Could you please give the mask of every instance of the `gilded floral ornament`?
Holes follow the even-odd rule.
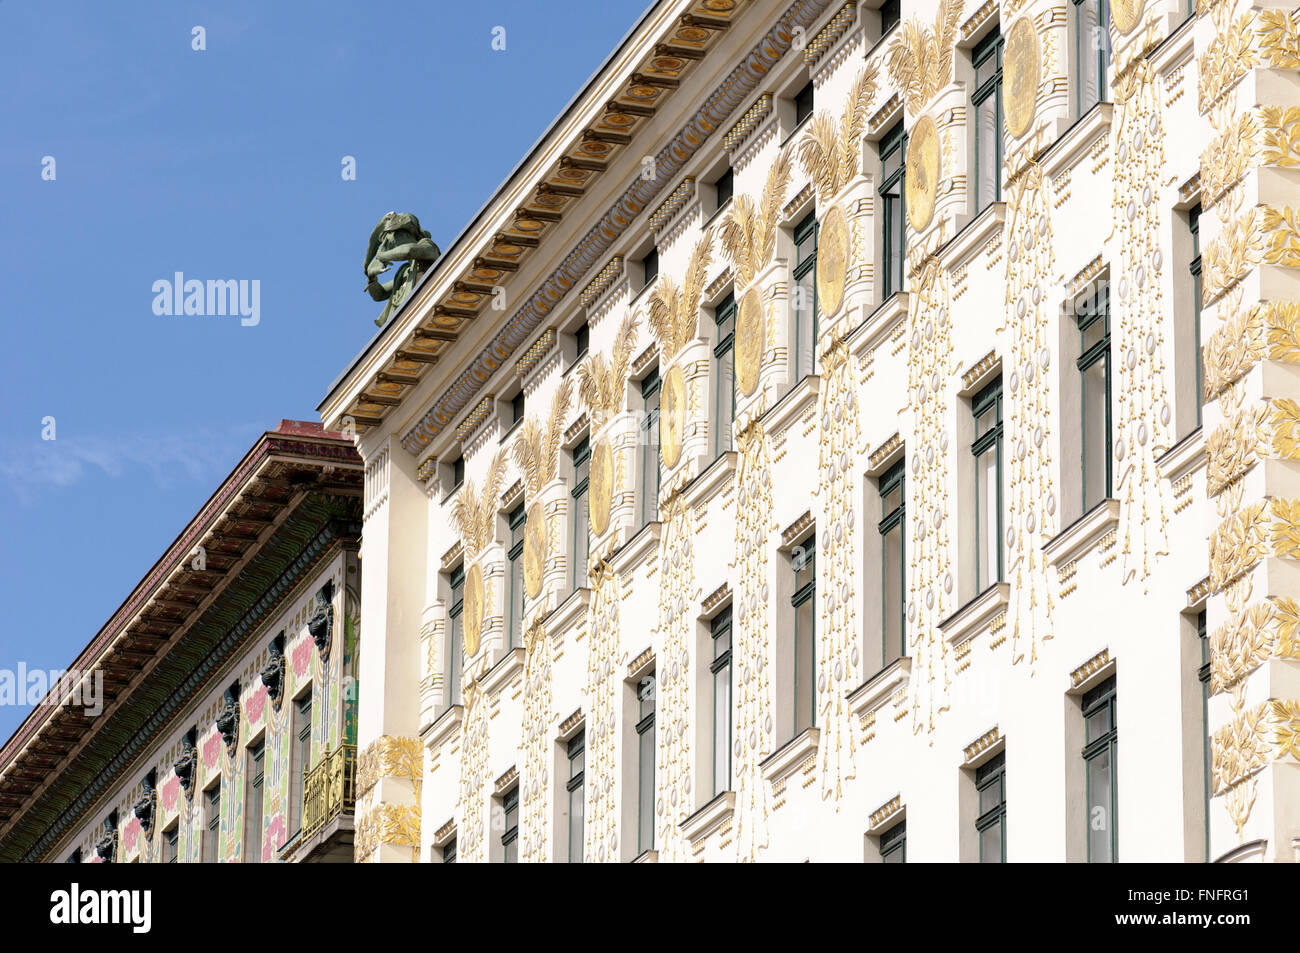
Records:
[[[1111,19],[1121,35],[1128,35],[1140,24],[1143,12],[1143,0],[1109,0]]]
[[[629,371],[639,321],[636,313],[628,313],[617,330],[610,360],[602,354],[591,354],[577,369],[579,399],[591,410],[593,430],[599,430],[607,417],[623,409]],[[558,449],[558,435],[554,444]]]
[[[938,91],[951,82],[954,52],[963,6],[960,0],[941,0],[933,28],[916,18],[907,20],[887,53],[886,66],[903,93],[908,110],[914,115],[919,113]]]
[[[477,655],[480,643],[484,606],[484,587],[480,566],[476,562],[466,573],[463,600],[464,650],[466,658],[472,658]]]
[[[874,61],[857,74],[838,122],[829,111],[821,111],[811,119],[798,145],[798,155],[804,170],[816,184],[819,197],[824,202],[829,202],[859,173],[862,139],[867,126],[870,106],[877,90],[878,68]]]
[[[540,594],[547,549],[547,529],[544,505],[537,498],[545,486],[555,478],[558,465],[558,452],[573,393],[573,379],[564,379],[553,394],[549,415],[544,424],[536,417],[528,417],[519,436],[512,445],[514,459],[524,475],[527,494],[532,501],[527,511],[525,527],[524,571],[525,592],[529,598],[535,598]],[[587,384],[595,379],[603,379],[604,371],[599,374],[589,372],[589,365],[585,364],[579,368],[580,389],[599,388],[595,383]]]
[[[648,321],[658,341],[664,360],[674,356],[698,333],[699,310],[707,273],[712,257],[713,235],[707,228],[693,248],[683,284],[679,287],[673,279],[666,275],[661,277],[648,298]]]
[[[660,546],[658,631],[662,640],[656,664],[656,735],[657,757],[655,814],[656,818],[656,838],[661,858],[667,862],[683,861],[688,857],[689,846],[679,827],[680,821],[692,812],[692,719],[690,662],[696,622],[691,608],[698,595],[694,566],[695,523],[692,509],[684,504],[680,493],[668,499],[662,512],[663,532]]]
[[[481,487],[467,480],[458,491],[451,508],[451,520],[463,540],[466,558],[478,557],[494,535],[498,501],[500,480],[504,470],[505,457],[502,451],[497,451],[489,465],[488,472]]]

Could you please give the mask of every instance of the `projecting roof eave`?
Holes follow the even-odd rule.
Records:
[[[274,430],[263,434],[69,667],[68,671],[86,672],[105,671],[106,696],[111,675],[120,692],[131,682],[124,674],[140,662],[113,663],[116,652],[137,660],[163,648],[221,595],[282,519],[307,489],[323,489],[354,496],[360,494],[362,462],[349,438],[326,431],[317,423],[285,420]],[[70,750],[93,725],[84,715],[72,715],[73,709],[41,704],[32,710],[0,751],[0,799],[4,796],[19,758],[40,748],[46,758],[59,749]],[[204,545],[208,568],[198,572],[191,567],[197,546]],[[278,462],[287,473],[306,474],[287,481],[270,476],[271,465]]]

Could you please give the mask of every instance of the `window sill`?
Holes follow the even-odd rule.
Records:
[[[985,628],[1000,612],[1004,611],[1009,603],[1009,583],[999,582],[992,585],[954,613],[947,619],[940,623],[939,628],[943,636],[951,645],[956,646],[972,638]]]
[[[1007,208],[1005,201],[994,201],[976,214],[939,252],[954,269],[968,263],[989,240],[1004,227]]]
[[[717,457],[693,480],[683,489],[683,499],[691,506],[697,506],[710,500],[732,480],[737,467],[738,455],[735,450],[725,451]]]
[[[851,711],[860,718],[878,709],[891,697],[895,690],[908,682],[910,676],[911,656],[902,656],[870,678],[847,696]]]
[[[520,647],[515,647],[502,656],[488,671],[481,679],[481,684],[488,695],[493,696],[512,679],[515,674],[522,671],[524,666],[524,649]]]
[[[572,625],[586,615],[592,592],[589,588],[574,589],[545,619],[547,637],[558,638]]]
[[[636,856],[631,863],[650,864],[654,864],[658,862],[658,852],[653,849],[649,849]]]
[[[439,747],[458,731],[463,717],[464,709],[462,705],[454,705],[447,708],[425,729],[420,733],[427,749],[433,750]]]
[[[1109,532],[1117,527],[1119,516],[1119,502],[1114,498],[1105,499],[1043,546],[1043,551],[1050,565],[1058,567],[1071,563],[1087,553]]]
[[[801,767],[808,758],[815,758],[818,750],[819,742],[819,729],[811,726],[796,736],[763,761],[760,766],[764,778],[771,783],[775,783],[788,777]]]
[[[815,374],[807,374],[792,388],[764,415],[763,424],[769,436],[774,436],[793,424],[808,406],[816,400],[819,394],[821,378]]]
[[[851,347],[855,357],[861,358],[887,339],[902,321],[906,320],[909,306],[909,297],[906,291],[896,291],[864,319],[852,335],[859,338]]]
[[[693,842],[703,839],[721,827],[734,813],[736,794],[732,789],[718,795],[700,809],[682,821],[679,826],[682,832],[688,840]]]
[[[1099,138],[1109,133],[1114,108],[1111,102],[1101,101],[1096,103],[1061,136],[1036,157],[1046,174],[1054,178],[1067,168],[1075,166],[1084,153]]]
[[[662,532],[662,521],[655,520],[649,522],[642,527],[621,547],[610,556],[609,562],[614,571],[620,574],[626,573],[639,564],[658,548]]]
[[[1174,483],[1202,468],[1207,462],[1205,450],[1205,432],[1202,425],[1184,437],[1156,461],[1157,472],[1164,478]]]

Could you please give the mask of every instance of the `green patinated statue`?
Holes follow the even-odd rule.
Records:
[[[381,328],[411,293],[420,277],[441,254],[428,232],[421,229],[418,219],[413,214],[389,212],[380,221],[371,233],[365,260],[365,271],[368,281],[365,289],[375,301],[387,301],[385,307],[375,322]],[[377,279],[395,263],[402,262],[390,281],[382,282]]]

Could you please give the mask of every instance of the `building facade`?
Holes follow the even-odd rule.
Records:
[[[262,436],[58,682],[63,687],[32,712],[0,753],[0,857],[8,861],[196,863],[351,860],[356,756],[356,691],[359,657],[359,566],[362,466],[350,440],[315,423],[286,420]],[[73,687],[97,683],[99,691],[72,694]]]
[[[366,471],[359,748],[358,861],[1295,860],[1300,842],[1297,410],[1297,19],[1293,4],[1171,0],[836,2],[818,0],[668,0],[653,6],[334,388],[320,407],[327,427],[356,431]]]

